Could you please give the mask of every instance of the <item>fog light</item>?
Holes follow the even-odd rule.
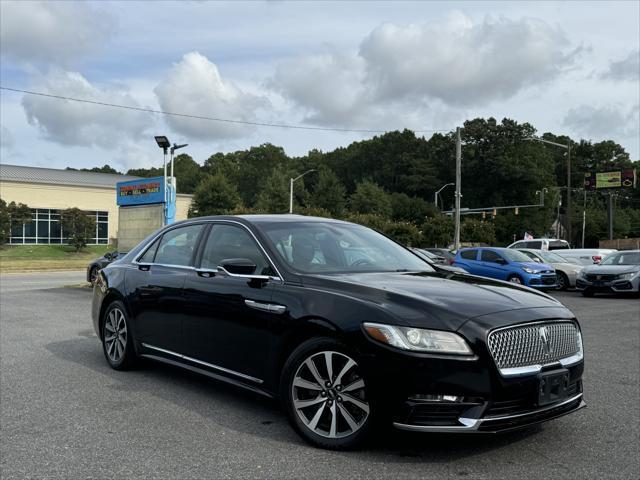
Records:
[[[463,401],[464,397],[460,396],[448,395],[443,395],[421,394],[416,394],[408,397],[408,400],[418,401],[441,402],[453,402],[458,403]]]

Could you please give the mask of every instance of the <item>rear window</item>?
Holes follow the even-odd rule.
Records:
[[[555,240],[549,242],[549,250],[551,250],[570,249],[570,246],[568,242],[563,240]]]
[[[538,249],[542,249],[542,241],[529,241],[525,242],[525,248]]]
[[[476,260],[477,256],[477,250],[473,249],[471,250],[464,250],[460,252],[460,254],[461,258],[469,260]]]

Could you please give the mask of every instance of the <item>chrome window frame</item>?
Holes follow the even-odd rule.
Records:
[[[240,222],[231,220],[194,220],[194,221],[179,224],[172,228],[164,229],[147,242],[145,246],[131,263],[134,265],[146,265],[150,266],[154,265],[175,268],[181,268],[196,271],[206,271],[214,274],[223,271],[230,277],[234,277],[263,280],[276,280],[283,281],[282,275],[274,262],[264,247],[250,228],[246,225]],[[198,268],[194,265],[187,266],[166,264],[151,262],[139,262],[138,260],[143,257],[156,240],[167,232],[178,228],[190,226],[199,224],[206,225],[226,224],[237,225],[245,229],[251,236],[262,252],[277,275],[277,276],[235,274],[228,272],[223,268],[211,269],[202,269]]]

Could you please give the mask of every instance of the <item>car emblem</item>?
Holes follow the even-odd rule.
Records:
[[[539,335],[543,345],[543,352],[545,356],[546,357],[550,356],[552,352],[551,351],[551,347],[549,342],[548,333],[548,328],[546,327],[540,327],[539,330]]]
[[[596,278],[596,280],[601,280],[602,276],[601,275],[597,275]]]

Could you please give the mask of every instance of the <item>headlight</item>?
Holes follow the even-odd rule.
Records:
[[[540,273],[540,271],[538,270],[532,269],[528,267],[525,266],[521,268],[527,273],[532,274]]]
[[[640,272],[629,272],[627,273],[619,274],[617,277],[617,279],[623,280],[627,280],[631,279],[639,273]]]
[[[404,350],[433,353],[440,353],[464,355],[472,355],[473,353],[463,338],[455,333],[442,331],[422,329],[418,328],[394,326],[374,323],[364,323],[365,331],[374,339],[388,345]]]
[[[581,269],[578,273],[578,277],[583,279],[586,278],[586,272],[585,274],[584,269]]]

